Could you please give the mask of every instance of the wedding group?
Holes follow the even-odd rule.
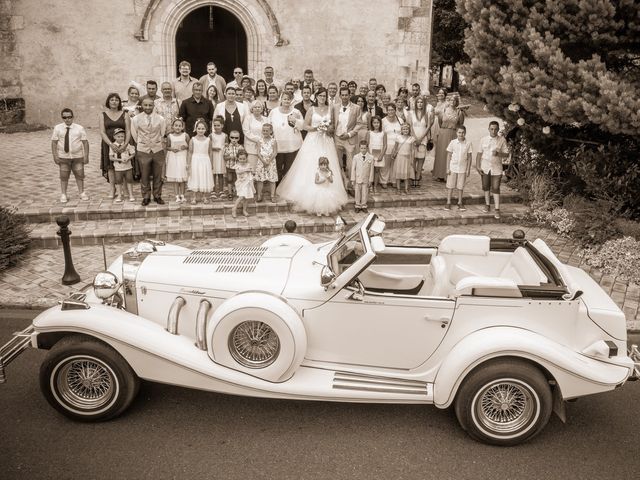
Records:
[[[401,87],[394,97],[374,77],[359,87],[354,80],[324,83],[316,79],[312,70],[305,70],[301,81],[277,82],[272,66],[264,68],[264,77],[255,81],[238,68],[234,68],[234,79],[227,82],[219,75],[214,61],[207,65],[207,74],[199,79],[190,76],[191,65],[185,61],[179,64],[180,76],[172,82],[147,81],[145,85],[131,83],[124,101],[117,92],[108,94],[99,119],[102,139],[101,170],[110,187],[110,197],[115,203],[134,202],[133,183],[139,180],[143,207],[152,201],[163,205],[163,183],[172,183],[176,202],[205,203],[221,198],[235,200],[231,215],[248,215],[247,202],[287,200],[297,210],[321,216],[335,214],[347,204],[349,194],[355,197],[354,211],[367,212],[369,194],[394,187],[401,196],[420,186],[426,155],[434,155],[432,177],[447,184],[449,209],[453,190],[458,190],[458,208],[464,210],[462,194],[472,163],[472,147],[465,139],[465,108],[459,105],[459,97],[440,88],[435,105],[430,105],[417,83],[408,88]],[[53,159],[61,167],[62,203],[67,201],[66,183],[73,171],[83,201],[88,198],[81,185],[88,156],[88,142],[83,128],[73,122],[73,112],[67,108],[61,113],[65,122],[56,127],[52,140]],[[477,154],[476,167],[483,179],[487,212],[492,192],[498,210],[502,158],[508,155],[506,144],[491,125],[489,139]]]

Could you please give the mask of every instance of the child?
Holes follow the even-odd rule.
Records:
[[[175,188],[176,202],[181,203],[185,202],[185,185],[188,179],[187,166],[187,152],[189,148],[189,137],[184,131],[184,124],[182,118],[177,118],[172,123],[172,132],[167,135],[166,175],[166,182],[174,182]]]
[[[459,126],[456,133],[457,138],[451,141],[447,148],[447,163],[446,167],[447,175],[446,185],[447,191],[447,203],[444,209],[451,210],[451,197],[454,188],[458,188],[458,209],[462,211],[466,210],[462,202],[463,193],[463,189],[470,171],[472,160],[472,144],[466,140],[466,127]]]
[[[54,163],[59,166],[59,170],[61,183],[61,190],[60,203],[67,203],[67,188],[68,182],[71,172],[73,172],[76,182],[79,194],[81,200],[90,200],[84,190],[84,165],[88,163],[89,159],[89,145],[85,129],[81,126],[73,122],[74,116],[72,110],[68,108],[64,108],[61,112],[63,122],[54,127],[51,139],[51,146]]]
[[[135,155],[135,148],[130,144],[120,153],[116,153],[112,146],[109,149],[109,160],[113,163],[115,176],[115,183],[118,190],[115,203],[122,203],[124,195],[124,183],[126,182],[127,191],[129,195],[129,201],[134,202],[133,189],[133,170],[132,159]],[[123,146],[125,139],[125,130],[117,127],[114,131],[114,146],[118,149]]]
[[[359,154],[354,155],[352,162],[351,181],[355,189],[355,212],[361,212],[367,213],[368,188],[372,173],[374,158],[368,151],[368,145],[365,139],[359,142]]]
[[[253,199],[255,190],[253,183],[253,178],[251,165],[248,161],[248,154],[241,146],[237,151],[235,168],[234,166],[237,179],[235,183],[235,187],[238,197],[232,209],[232,217],[236,218],[237,209],[241,204],[243,208],[243,214],[245,217],[249,216],[247,209],[247,199]]]
[[[208,194],[213,190],[213,181],[210,152],[210,138],[205,135],[207,129],[207,125],[204,119],[200,118],[196,120],[194,129],[196,136],[190,139],[187,160],[187,165],[189,176],[188,185],[188,189],[194,192],[191,202],[192,206],[196,204],[198,200],[200,192]],[[208,203],[207,194],[203,198],[203,203]]]
[[[321,216],[324,214],[329,215],[332,213],[330,205],[324,200],[330,200],[331,193],[328,187],[330,183],[333,183],[333,173],[330,168],[328,158],[324,157],[320,157],[318,163],[318,169],[315,176],[315,184],[318,186],[313,203],[316,215]]]
[[[372,117],[371,122],[371,128],[366,139],[369,145],[369,152],[373,157],[374,161],[373,166],[374,173],[373,184],[373,193],[376,194],[376,184],[380,184],[381,187],[380,175],[381,171],[385,164],[384,157],[387,147],[387,135],[382,129],[382,119],[377,115]]]
[[[410,124],[404,123],[401,128],[400,135],[396,141],[393,156],[395,157],[394,166],[394,175],[396,179],[396,187],[399,193],[401,193],[400,188],[401,181],[404,181],[404,194],[408,194],[409,186],[409,180],[412,176],[412,166],[414,162],[415,154],[415,140],[410,134]]]
[[[212,171],[214,179],[214,191],[211,196],[216,199],[218,195],[222,198],[222,194],[224,189],[223,182],[224,175],[226,174],[226,167],[223,155],[223,150],[227,140],[227,135],[222,131],[224,120],[222,117],[218,116],[213,120],[213,130],[211,134],[211,141]]]
[[[236,130],[229,131],[229,137],[230,143],[225,146],[223,153],[223,157],[225,162],[227,179],[228,196],[229,200],[234,198],[233,188],[236,178],[235,166],[237,161],[237,154],[240,149],[245,150],[240,143],[240,133]]]
[[[276,162],[277,148],[277,144],[275,138],[273,138],[273,126],[266,122],[262,127],[262,137],[258,144],[258,159],[256,166],[255,178],[257,186],[257,202],[262,202],[263,182],[270,182],[270,198],[272,203],[276,203],[275,191],[278,178]]]

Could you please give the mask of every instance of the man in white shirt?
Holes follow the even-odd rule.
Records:
[[[235,67],[233,71],[233,75],[234,79],[231,81],[227,83],[227,87],[232,87],[236,89],[241,88],[242,88],[242,85],[243,71],[241,67]]]
[[[484,137],[480,141],[480,148],[476,155],[476,169],[481,176],[482,180],[482,187],[485,198],[485,205],[483,211],[487,214],[490,210],[490,198],[492,193],[494,200],[494,207],[495,209],[494,218],[500,219],[500,188],[503,171],[502,161],[509,156],[509,151],[507,143],[504,137],[498,135],[499,129],[499,125],[497,121],[491,121],[489,125],[489,135]]]
[[[191,69],[191,64],[186,61],[180,61],[179,68],[180,75],[173,83],[174,93],[176,98],[180,104],[187,98],[191,97],[192,93],[193,84],[198,82],[198,80],[190,75]]]
[[[152,99],[148,98],[142,101],[142,112],[131,119],[131,134],[137,145],[137,158],[139,162],[141,171],[141,177],[142,207],[150,204],[150,194],[153,190],[154,201],[161,205],[165,203],[161,197],[165,167],[165,153],[164,149],[165,143],[166,123],[163,117],[154,111],[154,103]],[[153,189],[150,187],[151,176],[153,176]]]
[[[338,96],[337,98],[338,85],[334,82],[330,82],[327,87],[327,91],[328,95],[327,102],[330,107],[333,107],[336,103],[340,101]]]
[[[277,91],[281,93],[281,87],[274,77],[274,71],[273,67],[269,66],[267,66],[264,70],[264,80],[267,86],[267,90],[271,85],[274,85],[279,90]]]
[[[72,109],[66,108],[61,111],[61,115],[63,122],[54,127],[51,139],[51,146],[54,163],[59,166],[61,185],[61,195],[60,199],[61,203],[67,203],[67,187],[72,170],[74,175],[81,200],[88,200],[89,198],[84,191],[84,165],[88,163],[89,159],[89,145],[85,129],[81,126],[73,122],[74,115]]]
[[[459,126],[456,133],[457,138],[451,141],[447,148],[447,178],[446,182],[447,194],[447,203],[444,209],[451,210],[451,200],[453,189],[457,188],[458,192],[458,209],[462,211],[466,210],[462,200],[464,187],[470,171],[472,160],[472,143],[466,140],[466,127]]]
[[[332,118],[334,134],[334,139],[339,161],[341,161],[343,154],[346,156],[345,177],[345,188],[350,189],[347,185],[349,184],[353,156],[356,150],[356,145],[358,138],[358,131],[364,127],[361,121],[361,111],[360,107],[350,101],[350,94],[348,88],[342,88],[340,91],[340,102],[334,105]]]

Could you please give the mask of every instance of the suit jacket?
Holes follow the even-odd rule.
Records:
[[[353,157],[351,173],[350,178],[352,183],[368,183],[371,179],[371,175],[373,167],[374,158],[368,151],[365,155],[365,161],[362,160],[362,154],[358,151]]]
[[[206,74],[200,77],[199,81],[203,86],[203,96],[206,96],[207,90],[210,85],[215,84],[218,95],[218,104],[225,99],[226,81],[220,75],[216,74],[214,81],[212,83],[208,74]]]
[[[380,106],[376,105],[375,104],[373,116],[374,115],[378,116],[381,118],[382,118],[386,115],[385,114]],[[364,108],[367,112],[371,113],[367,104]]]
[[[355,145],[358,140],[357,132],[361,129],[367,127],[360,122],[362,116],[360,107],[356,104],[350,103],[349,117],[347,123],[346,129],[349,136],[348,142]],[[335,134],[337,130],[339,118],[342,106],[341,102],[337,102],[332,108],[332,126]]]

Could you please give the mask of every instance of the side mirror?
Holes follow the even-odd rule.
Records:
[[[328,266],[324,266],[321,271],[321,285],[325,290],[329,289],[335,280],[336,276],[334,272]]]

